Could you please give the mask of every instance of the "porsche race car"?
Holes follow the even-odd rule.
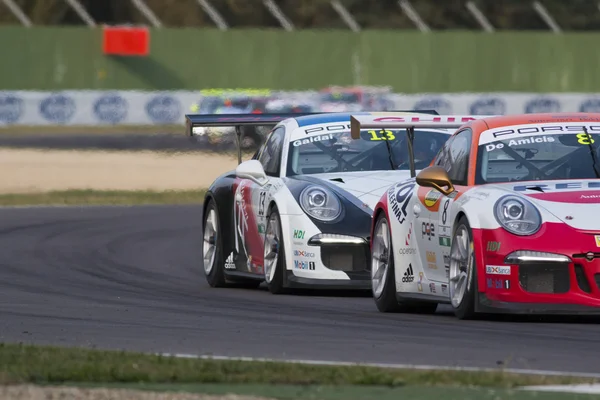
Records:
[[[449,303],[459,319],[469,319],[484,313],[565,314],[600,313],[600,114],[580,113],[553,113],[494,117],[474,120],[462,125],[444,145],[431,164],[415,177],[399,181],[388,190],[374,208],[371,243],[372,255],[372,291],[377,308],[382,312],[405,311],[433,313],[439,303]],[[399,129],[411,126],[417,129],[427,129],[440,124],[411,123],[403,119],[384,119],[374,116],[353,116],[352,121],[353,135],[364,129]]]
[[[415,175],[417,170],[427,166],[449,136],[447,129],[361,131],[355,140],[350,136],[350,114],[340,113],[300,115],[263,114],[245,115],[186,115],[188,135],[193,135],[194,129],[212,126],[275,125],[264,143],[251,160],[240,162],[236,170],[227,172],[215,180],[206,193],[203,212],[203,260],[206,279],[211,286],[222,287],[233,283],[254,286],[265,281],[271,293],[283,293],[295,288],[350,289],[371,290],[369,235],[373,208],[381,196],[393,182]],[[411,115],[431,118],[435,112],[407,113],[377,113],[383,116]]]

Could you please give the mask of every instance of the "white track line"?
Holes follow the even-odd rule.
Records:
[[[471,372],[499,372],[528,375],[567,376],[587,378],[596,378],[600,379],[600,374],[596,373],[569,372],[565,371],[551,371],[528,369],[494,368],[459,367],[426,365],[400,364],[372,363],[361,363],[313,360],[283,360],[267,358],[241,357],[215,356],[186,354],[177,354],[163,353],[158,355],[170,357],[201,359],[212,360],[248,361],[269,362],[277,362],[316,365],[345,366],[362,366],[384,368],[403,369],[426,370],[470,371]]]

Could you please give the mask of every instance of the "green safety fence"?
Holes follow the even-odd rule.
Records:
[[[151,53],[149,57],[119,57],[102,55],[102,30],[73,27],[41,27],[37,28],[1,27],[0,32],[0,90],[116,89],[165,90],[225,87],[261,87],[283,90],[299,90],[316,89],[331,85],[389,85],[397,92],[415,93],[426,92],[477,92],[500,91],[557,92],[600,92],[600,52],[593,51],[600,36],[595,33],[572,33],[560,35],[530,32],[510,32],[490,34],[475,32],[445,32],[424,34],[411,31],[365,31],[358,34],[347,31],[325,31],[237,30],[223,31],[204,29],[152,29],[151,34]]]

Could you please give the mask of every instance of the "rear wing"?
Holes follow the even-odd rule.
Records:
[[[493,117],[493,115],[484,116],[474,115],[446,115],[424,116],[412,115],[414,116],[398,115],[391,115],[394,113],[386,113],[389,115],[355,115],[351,116],[351,135],[353,139],[360,139],[360,130],[365,129],[407,129],[407,135],[411,177],[415,177],[414,151],[413,147],[414,139],[414,132],[415,128],[443,129],[457,129],[466,124],[474,120]]]
[[[185,114],[186,124],[186,136],[194,136],[195,128],[214,127],[235,127],[236,135],[236,145],[238,156],[238,164],[240,164],[242,158],[240,141],[241,135],[241,126],[264,126],[275,125],[284,120],[290,118],[306,115],[319,114],[317,113],[265,113],[261,114]]]
[[[285,119],[309,115],[326,114],[335,114],[337,113],[317,112],[309,112],[305,113],[274,113],[252,114],[185,114],[186,136],[193,137],[196,128],[211,127],[235,127],[236,135],[236,144],[238,156],[238,164],[241,163],[241,147],[240,143],[241,133],[241,126],[265,126],[276,125]],[[399,111],[380,113],[376,113],[379,115],[400,115],[404,113],[417,114],[426,114],[437,115],[436,110],[414,110],[412,111]],[[376,115],[367,115],[371,117]]]

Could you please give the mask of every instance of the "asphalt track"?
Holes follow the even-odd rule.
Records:
[[[457,321],[446,309],[433,316],[378,313],[370,296],[334,296],[324,293],[275,296],[263,290],[209,288],[202,275],[199,248],[201,241],[201,209],[197,206],[142,206],[138,207],[0,208],[0,341],[173,353],[365,362],[418,364],[496,368],[501,367],[599,373],[598,351],[600,340],[598,320],[544,320],[525,318],[501,318],[479,321]]]

